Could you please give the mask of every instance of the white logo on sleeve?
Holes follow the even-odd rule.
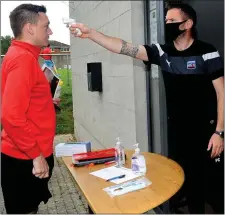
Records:
[[[166,58],[166,61],[169,67],[170,67],[171,62],[169,62]]]

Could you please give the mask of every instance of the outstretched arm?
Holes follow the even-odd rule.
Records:
[[[89,28],[83,24],[79,23],[75,24],[72,24],[70,28],[71,33],[75,36],[78,37],[84,38],[88,38],[98,44],[110,51],[115,53],[120,54],[126,55],[131,57],[146,61],[148,61],[148,58],[146,50],[143,45],[138,45],[130,43],[118,38],[105,35],[104,34],[93,29]],[[79,30],[83,33],[80,35],[77,34],[76,28],[81,29]]]

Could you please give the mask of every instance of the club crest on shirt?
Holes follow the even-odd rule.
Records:
[[[188,61],[187,64],[187,69],[196,69],[196,61]]]

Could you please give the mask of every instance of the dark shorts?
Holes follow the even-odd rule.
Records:
[[[41,202],[47,203],[48,199],[52,197],[52,196],[48,188],[48,182],[51,176],[54,165],[54,159],[53,154],[46,159],[49,166],[49,177],[42,179],[36,177],[32,174],[33,164],[33,160],[27,160],[17,159],[6,155],[1,152],[1,183],[4,200],[5,204],[6,212],[12,214],[20,214],[29,213],[36,210]]]

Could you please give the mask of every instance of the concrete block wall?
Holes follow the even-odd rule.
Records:
[[[131,148],[136,141],[140,142],[140,147],[143,151],[147,149],[146,108],[146,100],[145,77],[144,68],[143,64],[129,57],[112,53],[102,47],[87,39],[82,39],[71,37],[71,58],[73,90],[74,119],[75,125],[75,135],[78,140],[85,141],[87,140],[93,143],[93,148],[104,148],[113,147],[118,136],[122,139],[123,143],[126,148]],[[70,18],[76,18],[76,22],[82,22],[95,29],[107,35],[118,37],[130,42],[137,43],[144,43],[143,22],[144,23],[142,2],[138,1],[70,1]],[[102,93],[88,91],[87,78],[87,62],[102,62],[103,88]]]

